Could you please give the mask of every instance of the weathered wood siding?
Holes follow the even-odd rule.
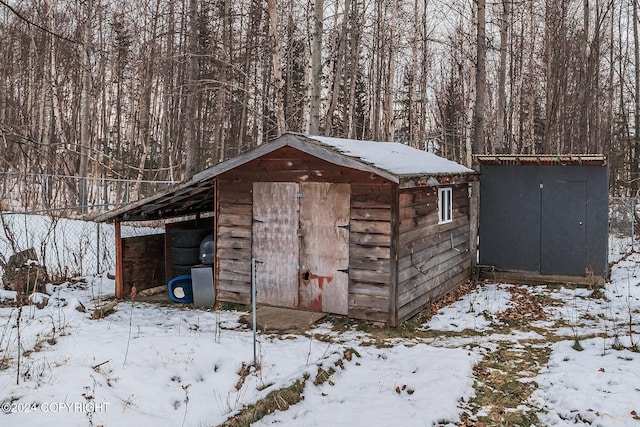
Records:
[[[349,316],[361,319],[386,322],[388,318],[389,300],[389,233],[391,193],[391,184],[380,176],[339,166],[289,147],[283,148],[220,175],[217,179],[217,217],[216,266],[217,300],[245,304],[251,303],[252,209],[252,188],[254,182],[318,182],[351,184],[351,224],[349,258]]]
[[[469,248],[469,209],[468,184],[453,185],[453,221],[445,224],[438,224],[438,187],[425,187],[414,189],[402,190],[399,195],[399,226],[397,296],[396,302],[398,322],[406,320],[421,310],[424,306],[448,293],[469,278],[471,264]]]
[[[216,300],[244,304],[251,304],[251,299],[252,215],[252,182],[246,181],[242,182],[225,180],[219,180],[217,186],[217,222],[216,255]]]
[[[351,206],[349,258],[350,262],[349,275],[350,279],[349,290],[349,304],[348,313],[349,317],[371,321],[382,322],[389,322],[391,265],[390,261],[392,188],[391,183],[379,185],[352,183],[351,188]]]
[[[123,286],[123,297],[128,297],[131,293],[131,289],[135,286],[138,292],[142,290],[162,285],[166,285],[166,280],[164,260],[164,234],[142,236],[125,238],[122,239],[122,264]]]
[[[300,238],[299,233],[300,223],[299,215],[300,207],[299,200],[295,195],[300,191],[298,183],[275,182],[256,182],[253,186],[253,254],[260,263],[256,265],[256,293],[258,303],[291,308],[298,308],[299,304],[298,275],[300,270],[293,267],[299,264],[300,250]]]

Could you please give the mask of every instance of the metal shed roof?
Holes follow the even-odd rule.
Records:
[[[288,133],[268,143],[259,146],[243,154],[220,163],[195,175],[188,181],[150,197],[139,200],[116,210],[105,213],[95,219],[100,222],[150,220],[181,216],[213,210],[213,181],[217,176],[283,147],[287,146],[337,165],[375,174],[397,184],[406,183],[413,179],[434,176],[472,175],[476,172],[457,163],[418,149],[403,144],[390,142],[362,141]]]
[[[606,156],[599,154],[562,154],[518,155],[497,154],[495,155],[478,155],[474,156],[480,164],[485,165],[552,165],[574,165],[597,166],[606,165]]]

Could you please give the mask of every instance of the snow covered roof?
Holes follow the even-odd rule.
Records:
[[[422,150],[417,149],[401,143],[389,142],[365,141],[317,136],[305,135],[310,139],[337,150],[343,154],[375,167],[385,170],[397,176],[449,175],[471,174],[475,172],[471,169],[452,161]]]
[[[399,143],[387,142],[365,141],[317,136],[292,133],[286,133],[278,138],[241,155],[221,163],[197,174],[192,178],[196,181],[201,181],[218,175],[285,146],[291,147],[306,153],[338,165],[373,173],[399,184],[418,177],[463,175],[477,174],[474,170],[428,152]]]
[[[213,190],[211,184],[216,177],[284,147],[290,147],[337,165],[378,175],[404,188],[431,184],[432,180],[442,176],[453,176],[476,175],[475,171],[459,164],[428,152],[399,143],[387,142],[363,141],[288,133],[272,141],[196,174],[189,180],[176,187],[150,197],[132,203],[98,217],[96,221],[150,220],[187,215],[199,212],[205,212],[213,210]]]

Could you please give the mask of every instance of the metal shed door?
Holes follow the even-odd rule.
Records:
[[[350,218],[350,184],[310,183],[301,183],[300,220],[302,239],[300,263],[302,267],[300,278],[300,307],[306,309],[347,315],[348,311],[349,222]]]
[[[586,235],[586,182],[576,181],[542,181],[541,186],[542,217],[541,224],[541,261],[540,270],[541,274],[556,274],[582,276],[585,274]]]
[[[259,277],[259,282],[256,288],[257,296],[256,301],[260,303],[284,307],[298,308],[298,275],[299,245],[298,228],[299,206],[296,196],[298,192],[298,183],[262,182],[254,182],[253,187],[253,256],[262,263],[256,267],[256,273]]]

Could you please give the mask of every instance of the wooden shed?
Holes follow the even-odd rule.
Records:
[[[354,318],[394,325],[411,317],[431,302],[454,289],[469,278],[471,268],[469,183],[478,177],[473,170],[430,153],[398,143],[346,140],[289,133],[239,156],[207,169],[176,188],[131,204],[102,216],[99,220],[115,222],[149,220],[195,215],[191,222],[167,224],[164,251],[170,246],[171,231],[177,227],[211,227],[215,240],[214,282],[216,302],[251,303],[252,257],[256,262],[257,303],[340,314]],[[121,298],[130,287],[124,266],[128,261],[120,249],[117,288]],[[174,276],[171,261],[165,253],[165,280]],[[201,218],[199,213],[213,211],[211,218]]]

